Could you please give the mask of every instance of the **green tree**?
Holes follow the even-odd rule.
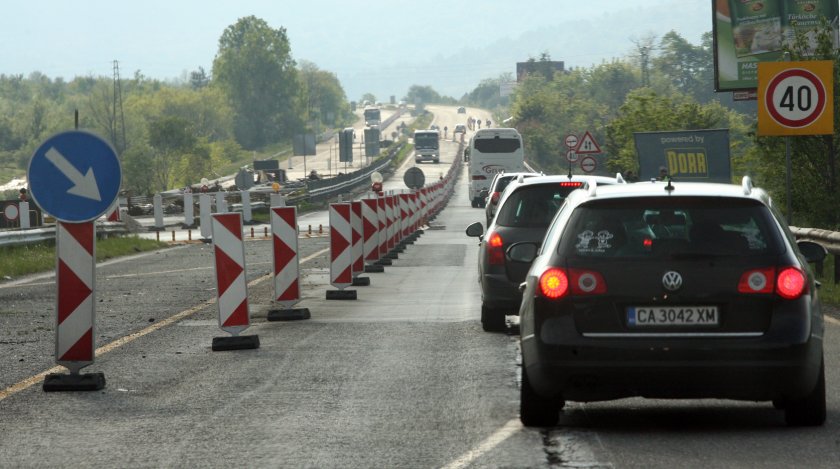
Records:
[[[246,148],[253,149],[288,138],[300,127],[301,103],[300,94],[301,86],[285,28],[273,29],[265,21],[254,16],[249,16],[240,19],[224,31],[219,41],[218,51],[213,63],[214,83],[222,89],[228,97],[235,111],[234,129],[237,140]]]
[[[351,116],[347,104],[347,97],[337,77],[334,73],[321,70],[313,63],[305,61],[300,64],[300,74],[304,89],[307,115],[305,120],[309,122],[316,120],[322,124],[332,127],[342,126],[350,121]]]
[[[148,124],[149,144],[151,151],[151,169],[153,176],[153,189],[158,190],[166,190],[174,184],[173,172],[180,164],[184,154],[193,152],[197,142],[195,135],[190,126],[190,122],[180,117],[168,116],[153,120]]]
[[[424,104],[441,103],[441,95],[430,86],[412,85],[409,89],[404,99],[409,103],[420,102]]]

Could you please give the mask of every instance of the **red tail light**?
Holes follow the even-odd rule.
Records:
[[[575,187],[577,188],[582,187],[583,183],[581,182],[561,182],[560,185],[562,187]]]
[[[799,268],[789,266],[776,268],[772,267],[750,270],[743,273],[739,281],[738,288],[738,292],[750,294],[756,293],[761,294],[770,294],[774,292],[784,299],[790,300],[798,298],[807,291],[807,279],[804,273]]]
[[[797,268],[793,267],[786,267],[781,270],[778,275],[776,281],[776,291],[782,298],[790,300],[800,297],[806,290],[807,284],[805,274]]]
[[[540,292],[544,297],[551,299],[561,298],[570,292],[575,295],[581,296],[603,294],[607,293],[607,285],[602,275],[598,272],[586,270],[572,269],[549,268],[541,275],[539,280]]]
[[[499,234],[494,232],[490,236],[487,243],[489,264],[494,265],[504,265],[505,261],[503,246],[503,239]]]
[[[498,204],[499,199],[500,197],[500,193],[498,192],[494,192],[491,197],[490,200],[491,204],[495,205]]]
[[[569,285],[568,278],[564,269],[550,268],[543,273],[540,277],[539,282],[540,291],[545,298],[552,299],[557,299],[566,295],[569,290]]]
[[[482,175],[473,175],[472,178],[472,180],[485,180],[487,179],[486,176]]]
[[[771,267],[769,268],[751,270],[743,273],[739,281],[738,288],[738,292],[743,293],[772,293],[774,288],[775,276],[775,268]]]
[[[569,270],[571,281],[571,289],[573,294],[580,295],[588,295],[603,294],[607,293],[607,286],[605,281],[600,273],[594,271],[590,271],[574,269]]]

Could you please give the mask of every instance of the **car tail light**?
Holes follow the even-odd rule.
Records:
[[[789,300],[795,299],[801,296],[806,290],[806,278],[803,272],[797,268],[793,267],[785,267],[780,270],[776,279],[776,292],[783,298]]]
[[[577,188],[582,187],[583,183],[581,182],[561,182],[560,185],[562,187],[575,187]]]
[[[738,292],[750,294],[756,293],[763,294],[770,294],[774,292],[784,299],[790,300],[798,298],[807,291],[807,280],[805,274],[799,269],[795,267],[789,266],[787,267],[771,267],[746,271],[741,276],[738,286]]]
[[[543,296],[549,299],[557,299],[562,297],[568,293],[569,289],[569,283],[567,275],[563,269],[555,268],[549,268],[540,276],[539,283],[540,291]]]
[[[774,267],[760,269],[750,270],[743,273],[739,281],[738,288],[738,292],[743,293],[772,293],[774,288],[775,276],[775,269]]]
[[[607,286],[605,281],[600,273],[593,271],[573,269],[569,269],[569,274],[572,293],[578,295],[590,295],[603,294],[607,293]]]
[[[486,176],[482,175],[473,175],[472,178],[472,180],[485,180],[487,179]]]
[[[489,237],[487,246],[488,248],[489,264],[494,265],[503,265],[505,261],[503,246],[503,239],[499,234],[494,232]]]
[[[498,192],[494,192],[491,196],[490,200],[491,204],[495,205],[498,204],[499,199],[500,197],[500,193]]]
[[[560,298],[569,293],[581,296],[603,294],[607,293],[607,286],[603,276],[599,273],[594,271],[574,269],[548,268],[540,277],[539,283],[540,287],[540,293],[545,297],[549,299],[555,299]]]

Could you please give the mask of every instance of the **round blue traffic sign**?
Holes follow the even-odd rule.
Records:
[[[28,166],[28,179],[32,198],[44,211],[61,221],[74,223],[91,221],[105,214],[116,199],[120,188],[121,180],[121,167],[115,151],[109,143],[100,137],[90,132],[74,130],[60,133],[48,138],[34,153]]]

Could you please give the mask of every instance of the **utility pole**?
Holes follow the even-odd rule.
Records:
[[[118,60],[113,60],[113,100],[111,126],[111,139],[119,154],[122,154],[125,150],[127,145],[126,138],[125,121],[122,98],[121,81],[119,71],[119,64]],[[119,112],[120,131],[118,133],[117,124],[117,113]]]

